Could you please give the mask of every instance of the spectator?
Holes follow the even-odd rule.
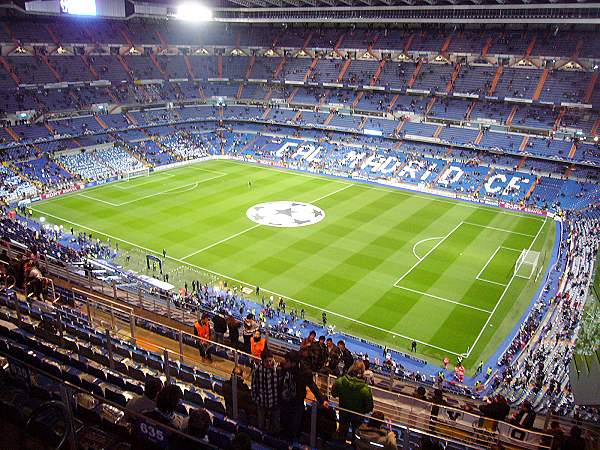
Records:
[[[350,368],[347,373],[336,380],[332,389],[332,396],[339,398],[339,405],[344,411],[340,411],[339,437],[343,440],[345,440],[350,426],[354,433],[363,421],[363,417],[352,413],[364,415],[370,413],[373,409],[373,399],[371,389],[362,378],[364,375],[364,363],[361,361],[356,361]]]
[[[250,419],[255,418],[255,405],[249,388],[244,381],[243,376],[243,369],[239,366],[237,366],[233,369],[231,378],[223,384],[223,394],[225,402],[226,410],[228,416],[233,418],[233,389],[234,377],[236,381],[238,414],[241,418],[251,423],[255,422]]]
[[[340,352],[338,347],[334,345],[332,338],[328,338],[326,342],[326,358],[325,363],[321,371],[322,373],[337,375],[338,373],[338,368],[340,360]]]
[[[582,429],[575,425],[571,428],[569,436],[565,440],[562,446],[561,450],[586,450],[587,446],[585,440],[582,436]]]
[[[179,386],[174,384],[167,384],[160,392],[157,397],[156,408],[146,414],[150,418],[166,425],[168,425],[179,430],[185,430],[187,426],[187,421],[182,417],[174,413],[183,396],[183,392]]]
[[[205,313],[199,321],[197,320],[194,324],[194,334],[199,337],[199,352],[202,359],[207,359],[208,361],[212,361],[211,351],[210,334],[210,323],[209,319],[208,314]]]
[[[230,445],[229,450],[252,450],[252,443],[251,439],[249,435],[243,432],[238,431],[232,440]]]
[[[222,311],[221,311],[214,315],[213,320],[214,331],[215,337],[215,341],[219,344],[224,344],[224,336],[227,331],[227,323]]]
[[[273,357],[269,351],[263,351],[261,362],[255,366],[252,375],[252,396],[257,406],[258,427],[265,431],[272,433],[276,433],[279,429],[279,397],[280,375],[278,368]]]
[[[484,404],[479,407],[480,412],[487,418],[496,421],[504,421],[509,413],[510,411],[510,407],[504,397],[499,395],[492,400],[489,400]],[[497,423],[494,423],[494,430],[496,426],[497,428]]]
[[[552,436],[552,445],[551,450],[561,450],[564,440],[564,433],[557,421],[551,421],[550,428],[545,430],[545,433]],[[544,442],[545,446],[549,444],[549,442]]]
[[[247,354],[251,352],[251,340],[255,333],[259,329],[259,325],[255,318],[253,314],[248,314],[245,319],[243,324],[243,328],[242,332],[244,341],[244,350]]]
[[[395,433],[391,430],[391,426],[385,426],[385,418],[383,413],[375,410],[372,414],[368,422],[361,424],[356,432],[355,448],[358,450],[379,449],[390,450],[397,450],[396,436]]]
[[[234,316],[230,314],[227,319],[227,329],[228,329],[230,345],[235,349],[239,348],[239,330],[241,326],[241,322],[237,320]]]
[[[189,413],[187,428],[187,433],[194,438],[202,440],[206,440],[207,436],[208,430],[212,422],[211,418],[208,412],[203,408],[199,409],[192,409]]]
[[[536,414],[532,407],[531,403],[529,401],[525,400],[518,411],[511,417],[510,421],[512,424],[522,428],[528,429],[532,429],[536,418]]]
[[[141,414],[154,410],[156,407],[156,399],[163,386],[162,382],[160,379],[153,377],[147,377],[145,383],[143,395],[134,397],[127,402],[126,407],[129,411],[136,413]]]
[[[327,403],[315,383],[313,378],[313,374],[308,364],[301,359],[299,351],[290,351],[286,355],[282,366],[280,392],[281,414],[285,419],[282,423],[282,428],[286,436],[290,438],[295,439],[299,436],[301,428],[304,411],[304,402],[306,395],[306,388],[310,389],[318,404],[327,407]]]
[[[252,337],[250,345],[251,345],[251,354],[256,357],[260,359],[262,354],[267,348],[267,339],[261,334],[260,330],[256,330],[253,337]]]
[[[340,359],[343,364],[343,368],[341,372],[346,373],[353,364],[354,359],[350,351],[346,348],[345,343],[342,339],[338,343],[338,348],[340,352]]]

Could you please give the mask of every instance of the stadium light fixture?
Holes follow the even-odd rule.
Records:
[[[176,18],[182,20],[193,22],[204,22],[212,20],[213,15],[211,9],[206,6],[196,2],[190,2],[186,3],[180,4],[177,8]]]

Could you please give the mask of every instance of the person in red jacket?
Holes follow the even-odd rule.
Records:
[[[211,351],[211,347],[210,339],[211,337],[210,322],[207,314],[204,314],[200,320],[194,323],[194,334],[199,337],[199,352],[202,359],[207,359],[208,361],[212,361]]]

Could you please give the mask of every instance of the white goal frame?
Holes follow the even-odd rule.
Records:
[[[150,175],[150,170],[147,166],[143,168],[129,171],[124,173],[122,177],[123,180],[128,181],[129,181],[136,178],[148,176]]]
[[[534,275],[537,269],[539,263],[540,257],[540,252],[527,249],[523,249],[520,254],[517,260],[515,265],[514,272],[515,277],[518,277],[526,279],[531,279]]]

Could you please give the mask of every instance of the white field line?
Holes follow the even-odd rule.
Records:
[[[516,275],[514,271],[510,279],[493,309],[474,342],[468,350],[466,355],[467,359],[471,354],[473,350],[476,346],[479,340],[486,329],[491,319],[494,315],[496,311],[502,300],[508,291]],[[546,223],[548,217],[546,217],[537,232],[529,246],[528,250],[529,252],[538,238]]]
[[[395,286],[395,287],[432,298],[457,305],[463,307],[479,311],[490,315],[491,311],[481,308],[467,304],[456,301],[442,297],[431,294],[426,292],[420,291],[405,287],[401,286]]]
[[[416,251],[416,247],[420,245],[422,243],[433,240],[442,239],[444,238],[442,237],[431,237],[433,238],[429,238],[423,239],[414,244],[412,250],[414,256],[419,260],[423,259],[417,255]]]
[[[413,190],[403,187],[396,187],[380,185],[374,185],[365,183],[360,180],[351,179],[350,183],[373,190],[381,191],[390,193],[393,192],[401,195],[416,196],[420,198],[426,198],[439,203],[446,203],[467,208],[488,210],[493,209],[495,213],[538,221],[543,221],[544,219],[533,215],[521,214],[483,204],[478,205],[469,203],[464,201],[448,199],[432,194],[427,194],[417,190]],[[350,182],[338,180],[335,178],[325,175],[306,173],[290,169],[285,169],[266,166],[248,161],[228,160],[228,162],[244,165],[250,165],[261,169],[290,174],[311,178],[315,178],[326,179],[333,182],[346,184]]]
[[[477,274],[476,279],[480,280],[480,277],[485,270],[496,255],[498,252],[498,251],[503,247],[499,246],[497,248],[490,257],[479,273]],[[489,281],[487,280],[481,280],[484,281]]]
[[[530,237],[534,237],[535,235],[524,233],[519,232],[502,228],[501,228],[485,225],[469,222],[464,222],[465,224],[473,226],[477,226],[483,228],[491,229],[497,231],[520,235]]]
[[[112,202],[96,198],[92,196],[87,195],[83,193],[77,193],[76,195],[80,197],[82,197],[99,202],[109,205],[113,207],[117,207],[121,205]]]
[[[117,207],[125,206],[139,201],[180,190],[181,190],[181,193],[188,192],[197,188],[199,185],[212,180],[220,178],[227,174],[222,175],[218,175],[196,182],[187,184],[162,191],[146,195],[135,199],[120,203],[115,203],[107,201],[91,196],[79,193],[77,195],[93,200],[110,205],[110,206]],[[184,188],[188,188],[184,190]]]
[[[206,246],[187,255],[180,259],[185,260],[203,252],[221,244],[235,238],[261,226],[260,224],[256,224],[243,230],[211,244]]]
[[[483,278],[475,278],[479,281],[485,282],[501,286],[505,287],[506,285],[506,284],[490,280]]]
[[[149,184],[159,182],[162,177],[171,178],[175,177],[175,175],[169,174],[165,172],[154,174],[150,174],[152,179],[146,181],[142,183],[132,183],[125,180],[121,180],[121,183],[115,183],[115,188],[123,190],[127,190],[135,188]]]
[[[254,225],[234,234],[193,252],[180,259],[185,260],[196,255],[212,248],[223,243],[235,238],[261,226],[259,223]],[[331,196],[337,193],[350,187],[352,185],[347,185],[339,189],[316,199],[309,203],[315,203],[323,199]]]
[[[413,338],[355,319],[340,314],[326,309],[316,307],[308,303],[301,301],[280,293],[260,287],[262,291],[291,301],[300,305],[321,310],[331,316],[339,317],[345,320],[411,341]],[[30,207],[32,210],[66,223],[70,224],[82,229],[86,229],[96,234],[110,238],[115,241],[118,241],[156,255],[162,256],[162,253],[136,244],[131,242],[86,226],[40,210],[34,207]],[[253,288],[256,286],[246,282],[224,274],[184,261],[181,259],[168,256],[166,258],[174,261],[212,274],[241,284]],[[414,338],[417,343],[452,355],[461,356],[461,354],[455,352]]]
[[[452,234],[465,222],[461,221],[449,232],[435,245],[420,259],[405,273],[392,285],[395,287],[401,287],[397,285],[401,281],[409,274],[428,256],[448,238]]]

